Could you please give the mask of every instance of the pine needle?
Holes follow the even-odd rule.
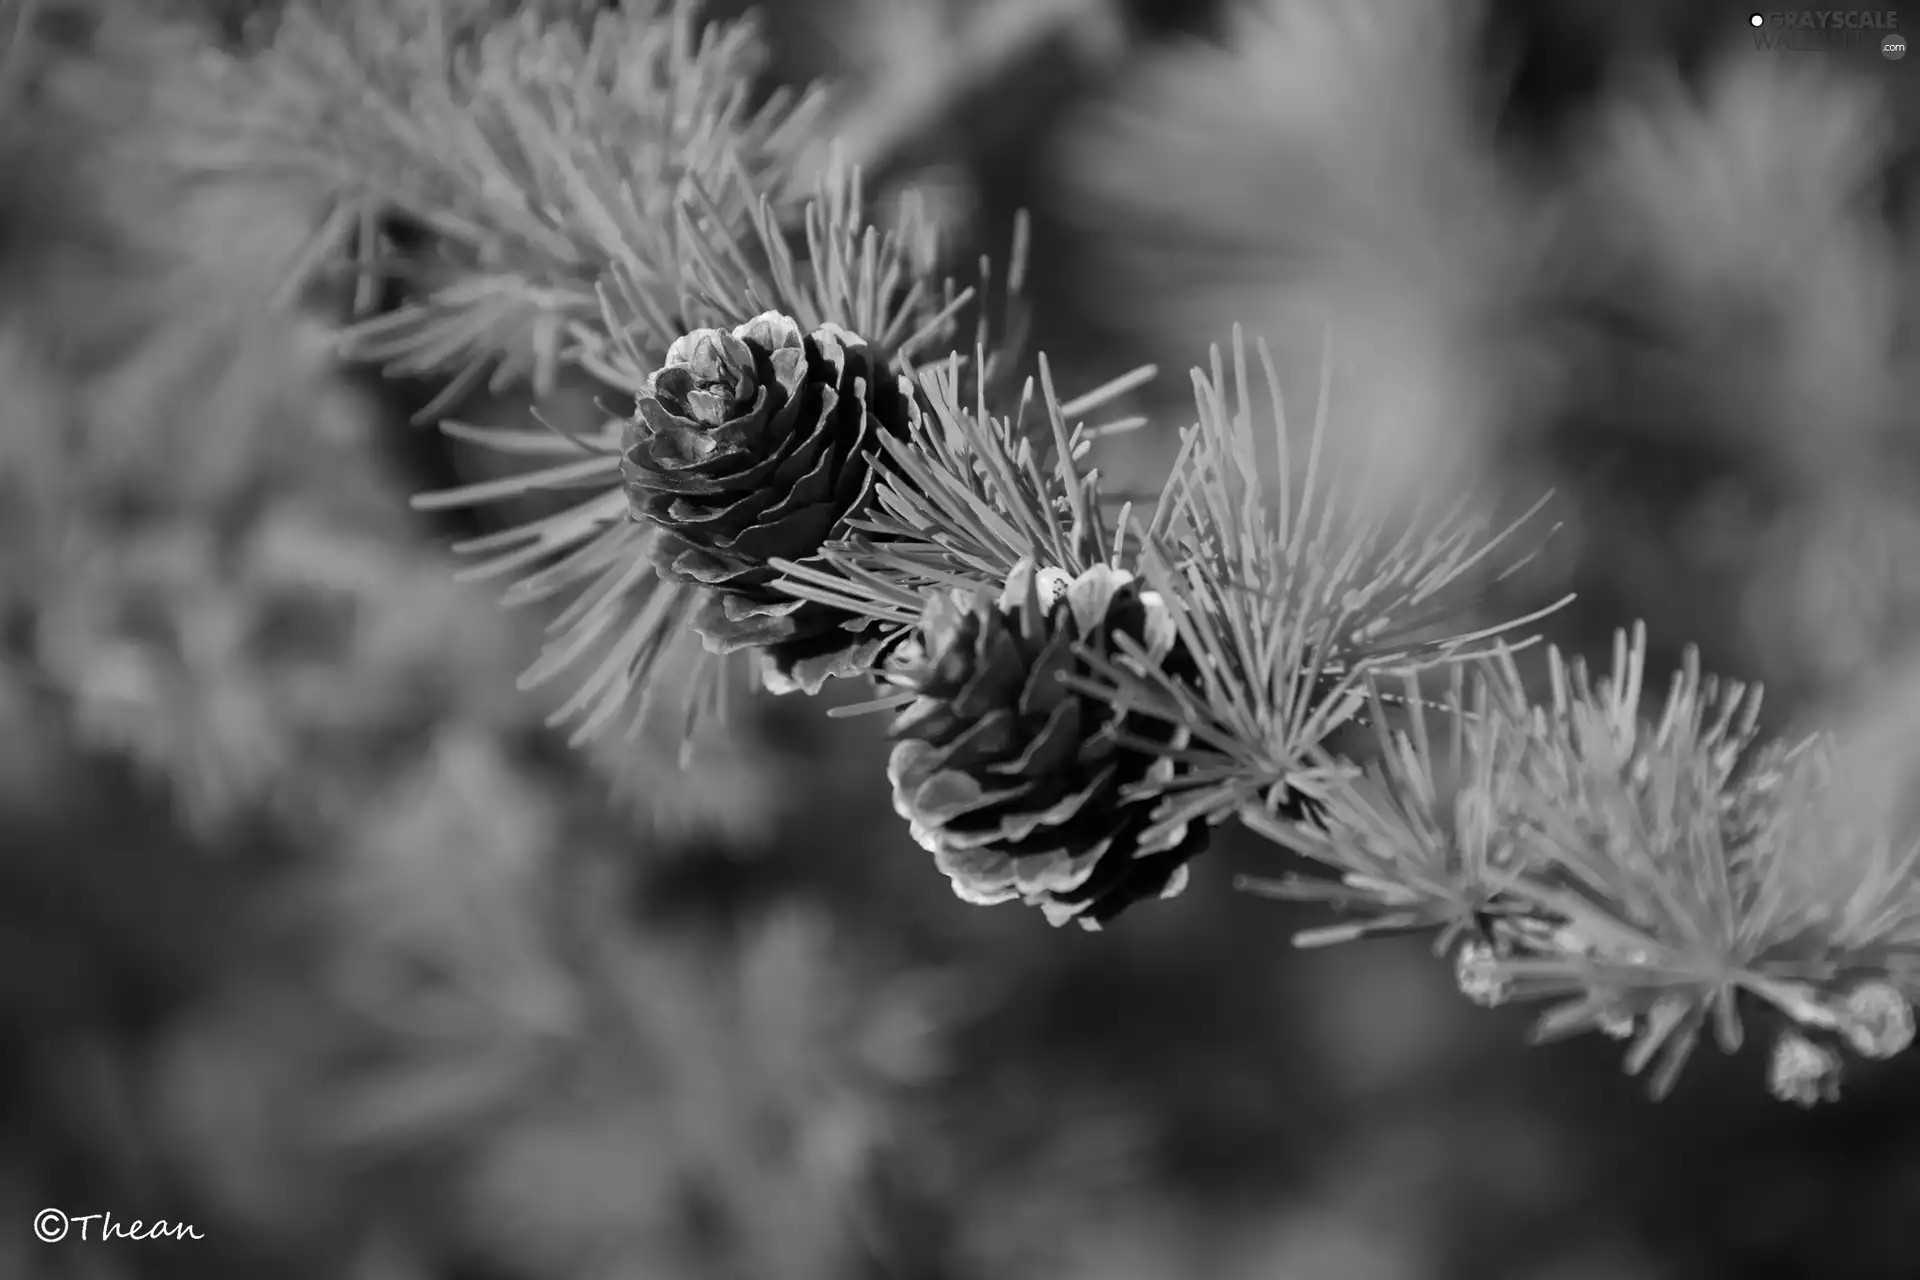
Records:
[[[1149,666],[1146,674],[1094,660],[1107,694],[1180,725],[1231,759],[1202,808],[1211,822],[1264,805],[1269,796],[1321,786],[1326,776],[1318,755],[1329,737],[1365,707],[1367,677],[1468,659],[1540,614],[1473,631],[1449,631],[1438,622],[1472,604],[1487,563],[1513,539],[1521,524],[1490,530],[1463,503],[1445,510],[1387,513],[1371,500],[1366,467],[1337,470],[1326,447],[1332,345],[1323,359],[1319,402],[1303,462],[1296,459],[1286,406],[1271,355],[1263,342],[1254,344],[1260,372],[1250,370],[1248,343],[1236,327],[1229,352],[1213,351],[1211,371],[1193,373],[1198,420],[1184,435],[1179,456],[1145,531],[1139,561],[1146,584],[1170,601],[1182,642],[1199,663],[1200,688],[1186,688]]]
[[[744,172],[757,196],[789,190],[796,156],[820,119],[823,94],[779,95],[749,111],[744,90],[765,63],[764,45],[750,21],[700,24],[694,3],[629,0],[614,9],[558,0],[510,11],[492,3],[455,4],[451,23],[433,0],[351,0],[334,6],[296,0],[254,70],[262,82],[254,145],[274,166],[308,173],[338,207],[358,209],[362,227],[350,266],[366,281],[405,271],[415,283],[397,309],[346,331],[347,353],[402,373],[445,373],[462,387],[530,381],[539,395],[551,390],[560,372],[560,337],[597,312],[597,282],[617,263],[636,279],[678,283],[692,251],[680,238],[695,191],[720,189]],[[755,209],[737,200],[723,208],[700,207],[698,221],[719,218],[705,233],[744,234]],[[384,232],[397,224],[426,233],[425,250],[400,251]],[[676,333],[654,330],[649,345],[662,350]]]
[[[761,190],[769,180],[734,148],[711,187],[694,174],[684,179],[671,242],[625,240],[630,226],[588,197],[594,188],[573,189],[569,208],[590,210],[606,264],[587,292],[550,294],[541,315],[564,317],[567,336],[556,357],[626,396],[642,391],[674,337],[702,326],[730,326],[762,311],[778,310],[810,329],[832,322],[864,334],[907,335],[884,354],[898,369],[909,370],[924,343],[949,343],[971,293],[933,284],[939,257],[931,226],[909,211],[884,231],[868,223],[859,173],[845,166],[828,170],[812,200],[794,212]],[[620,480],[624,419],[612,418],[587,437],[441,422],[447,434],[529,465],[501,477],[421,496],[415,506],[432,510],[481,507],[561,491],[588,491],[587,498],[457,548],[477,559],[464,578],[509,581],[504,603],[516,606],[571,599],[549,625],[550,641],[524,681],[529,687],[560,680],[578,664],[594,663],[559,715],[595,731],[624,717],[637,722],[649,705],[654,671],[698,643],[686,627],[696,593],[657,581],[649,566],[656,535],[631,520]],[[464,328],[435,325],[418,307],[362,332],[383,356],[420,368],[446,368],[467,353],[491,351],[504,334],[499,322],[473,313],[477,302],[497,296],[501,276],[486,276],[447,286],[439,296],[468,317]],[[877,583],[856,569],[826,577],[795,569],[792,593],[905,625],[919,610],[903,606],[899,584]],[[723,710],[727,667],[693,658],[682,712],[691,726]],[[790,247],[796,227],[808,254],[797,258]],[[975,367],[986,368],[994,353],[978,350]]]

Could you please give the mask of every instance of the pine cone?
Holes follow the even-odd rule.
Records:
[[[664,367],[650,377],[626,436],[623,471],[631,512],[662,530],[654,558],[663,576],[712,589],[693,624],[713,653],[759,648],[766,651],[769,688],[814,692],[830,676],[860,669],[872,653],[868,621],[778,592],[772,559],[804,560],[846,532],[845,520],[865,508],[875,480],[867,459],[883,433],[903,437],[912,417],[911,391],[861,338],[830,323],[805,336],[787,316],[770,311],[732,330],[701,329],[674,341]]]
[[[999,599],[942,596],[931,602],[918,631],[891,661],[889,677],[919,695],[894,721],[889,772],[895,807],[965,901],[987,904],[1017,899],[1040,907],[1055,926],[1073,920],[1093,929],[1141,898],[1174,896],[1185,887],[1188,862],[1205,848],[1209,832],[1202,823],[1185,824],[1146,841],[1158,797],[1177,769],[1165,752],[1143,752],[1121,738],[1164,743],[1169,752],[1185,745],[1185,733],[1156,718],[1117,710],[1110,702],[1073,691],[1061,677],[1089,673],[1075,642],[1127,663],[1113,637],[1126,634],[1166,669],[1194,674],[1165,606],[1154,593],[1139,591],[1128,572],[1100,566],[1071,578],[1062,570],[1019,568]]]

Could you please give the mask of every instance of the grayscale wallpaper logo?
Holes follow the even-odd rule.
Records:
[[[1899,12],[1888,10],[1782,10],[1751,12],[1749,20],[1756,50],[1791,52],[1863,52],[1876,49],[1885,59],[1896,61],[1904,56],[1907,44],[1899,31]]]

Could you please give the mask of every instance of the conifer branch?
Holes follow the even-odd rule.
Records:
[[[1216,347],[1210,373],[1194,372],[1197,417],[1140,542],[1139,562],[1145,584],[1168,601],[1185,646],[1198,657],[1199,682],[1191,686],[1096,661],[1108,694],[1192,731],[1191,792],[1167,817],[1175,823],[1199,816],[1210,822],[1322,797],[1344,767],[1329,764],[1324,744],[1362,710],[1369,675],[1418,669],[1470,658],[1496,636],[1520,631],[1539,614],[1464,633],[1446,626],[1485,585],[1525,561],[1521,550],[1494,564],[1539,506],[1504,529],[1488,529],[1464,503],[1388,513],[1372,500],[1366,463],[1337,465],[1326,448],[1332,344],[1326,346],[1317,408],[1301,459],[1275,368],[1264,342],[1253,343],[1260,372],[1250,370],[1248,342],[1236,328],[1229,359]]]
[[[256,129],[262,156],[317,178],[335,212],[327,226],[346,233],[363,303],[385,281],[398,281],[407,295],[396,309],[364,320],[345,334],[349,353],[400,374],[449,376],[449,395],[430,407],[432,417],[484,380],[499,388],[529,378],[540,395],[553,388],[568,326],[595,321],[598,284],[617,265],[634,281],[676,292],[687,259],[683,225],[697,190],[734,193],[733,169],[753,175],[753,202],[701,208],[694,220],[716,219],[720,233],[744,234],[760,196],[784,196],[791,211],[807,194],[793,187],[794,157],[817,127],[822,93],[778,94],[750,108],[748,90],[765,63],[765,50],[751,21],[703,25],[688,0],[627,0],[608,12],[583,0],[554,0],[513,11],[495,1],[320,4],[292,4],[268,49],[257,61],[264,103]],[[404,252],[390,234],[397,224],[426,242]]]
[[[934,276],[939,259],[932,229],[910,204],[897,225],[883,232],[868,221],[857,170],[832,170],[797,219],[806,256],[796,258],[776,200],[756,194],[757,179],[746,167],[734,166],[717,196],[695,184],[678,210],[679,278],[645,277],[631,261],[614,263],[597,284],[597,320],[569,325],[563,359],[627,398],[644,395],[673,342],[684,332],[733,324],[757,312],[784,314],[810,330],[834,323],[874,339],[883,360],[905,371],[926,346],[949,346],[970,293]],[[658,529],[634,520],[621,485],[628,422],[611,416],[592,437],[487,432],[449,423],[455,434],[528,458],[553,460],[506,477],[420,498],[429,507],[485,505],[553,489],[587,494],[566,509],[463,544],[458,550],[481,558],[469,574],[477,578],[516,577],[505,599],[513,605],[564,597],[572,601],[550,624],[551,642],[525,681],[539,685],[591,659],[590,676],[556,716],[576,723],[575,739],[582,742],[617,719],[642,724],[651,705],[652,673],[679,646],[699,643],[687,628],[704,594],[689,584],[660,578],[653,565],[660,552]],[[685,710],[690,725],[707,718],[727,675],[713,662],[690,684]],[[739,234],[716,211],[722,201],[750,210]]]
[[[1920,841],[1900,837],[1838,783],[1831,741],[1820,735],[1765,745],[1757,740],[1758,690],[1705,677],[1691,653],[1653,716],[1643,710],[1645,629],[1618,636],[1611,670],[1601,678],[1549,651],[1550,698],[1530,705],[1510,653],[1484,663],[1471,705],[1455,690],[1443,708],[1455,728],[1444,753],[1433,749],[1420,703],[1410,697],[1412,730],[1386,734],[1378,764],[1336,792],[1313,822],[1254,822],[1257,830],[1332,869],[1336,879],[1251,880],[1244,886],[1272,896],[1327,902],[1361,919],[1300,935],[1302,946],[1344,941],[1389,929],[1434,929],[1437,950],[1454,954],[1463,991],[1482,1003],[1552,1001],[1534,1027],[1540,1041],[1596,1030],[1629,1041],[1625,1065],[1664,1097],[1704,1035],[1733,1053],[1756,1018],[1775,1035],[1773,1090],[1802,1103],[1830,1095],[1840,1068],[1839,1046],[1873,1058],[1897,1052],[1913,1039],[1911,1004],[1920,984]]]
[[[1516,658],[1542,614],[1469,622],[1485,588],[1527,561],[1541,506],[1497,527],[1466,502],[1424,497],[1388,510],[1367,458],[1327,447],[1330,347],[1310,428],[1294,429],[1270,354],[1238,332],[1193,379],[1196,416],[1159,498],[1142,518],[1102,487],[1096,442],[1133,422],[1092,422],[1153,371],[1063,398],[1043,357],[1036,381],[1007,383],[1007,334],[960,335],[966,293],[942,277],[932,223],[911,205],[884,229],[864,209],[858,168],[840,159],[807,191],[796,180],[823,117],[819,90],[749,111],[746,87],[764,54],[748,24],[697,25],[692,5],[634,0],[591,20],[565,0],[504,20],[487,0],[450,7],[420,0],[396,8],[296,6],[259,69],[272,106],[257,129],[279,162],[318,181],[362,284],[403,283],[400,306],[348,331],[357,357],[449,380],[434,415],[483,378],[548,388],[571,367],[618,397],[596,431],[442,428],[521,464],[510,476],[419,498],[421,507],[481,507],[538,493],[567,495],[559,509],[464,544],[469,578],[505,582],[507,604],[552,603],[551,640],[524,683],[585,671],[564,708],[577,740],[646,709],[670,653],[704,646],[686,693],[690,724],[716,709],[734,656],[753,656],[768,688],[814,692],[835,675],[873,677],[895,742],[888,770],[896,808],[968,902],[1019,900],[1095,928],[1136,902],[1178,894],[1212,827],[1233,817],[1324,871],[1245,887],[1331,906],[1348,918],[1300,935],[1303,946],[1429,931],[1474,1000],[1545,999],[1540,1039],[1596,1030],[1629,1041],[1626,1065],[1663,1096],[1705,1036],[1731,1051],[1756,1023],[1775,1035],[1771,1088],[1801,1103],[1832,1095],[1842,1049],[1884,1057],[1910,1042],[1920,963],[1920,842],[1844,799],[1828,741],[1759,742],[1756,691],[1710,679],[1690,656],[1652,717],[1645,710],[1644,631],[1621,636],[1604,676],[1549,651],[1547,697],[1530,700]]]

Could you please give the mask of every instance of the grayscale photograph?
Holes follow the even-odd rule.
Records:
[[[1920,70],[1897,9],[1750,9],[1716,0],[0,0],[0,1280],[1915,1280],[1920,1266]]]

